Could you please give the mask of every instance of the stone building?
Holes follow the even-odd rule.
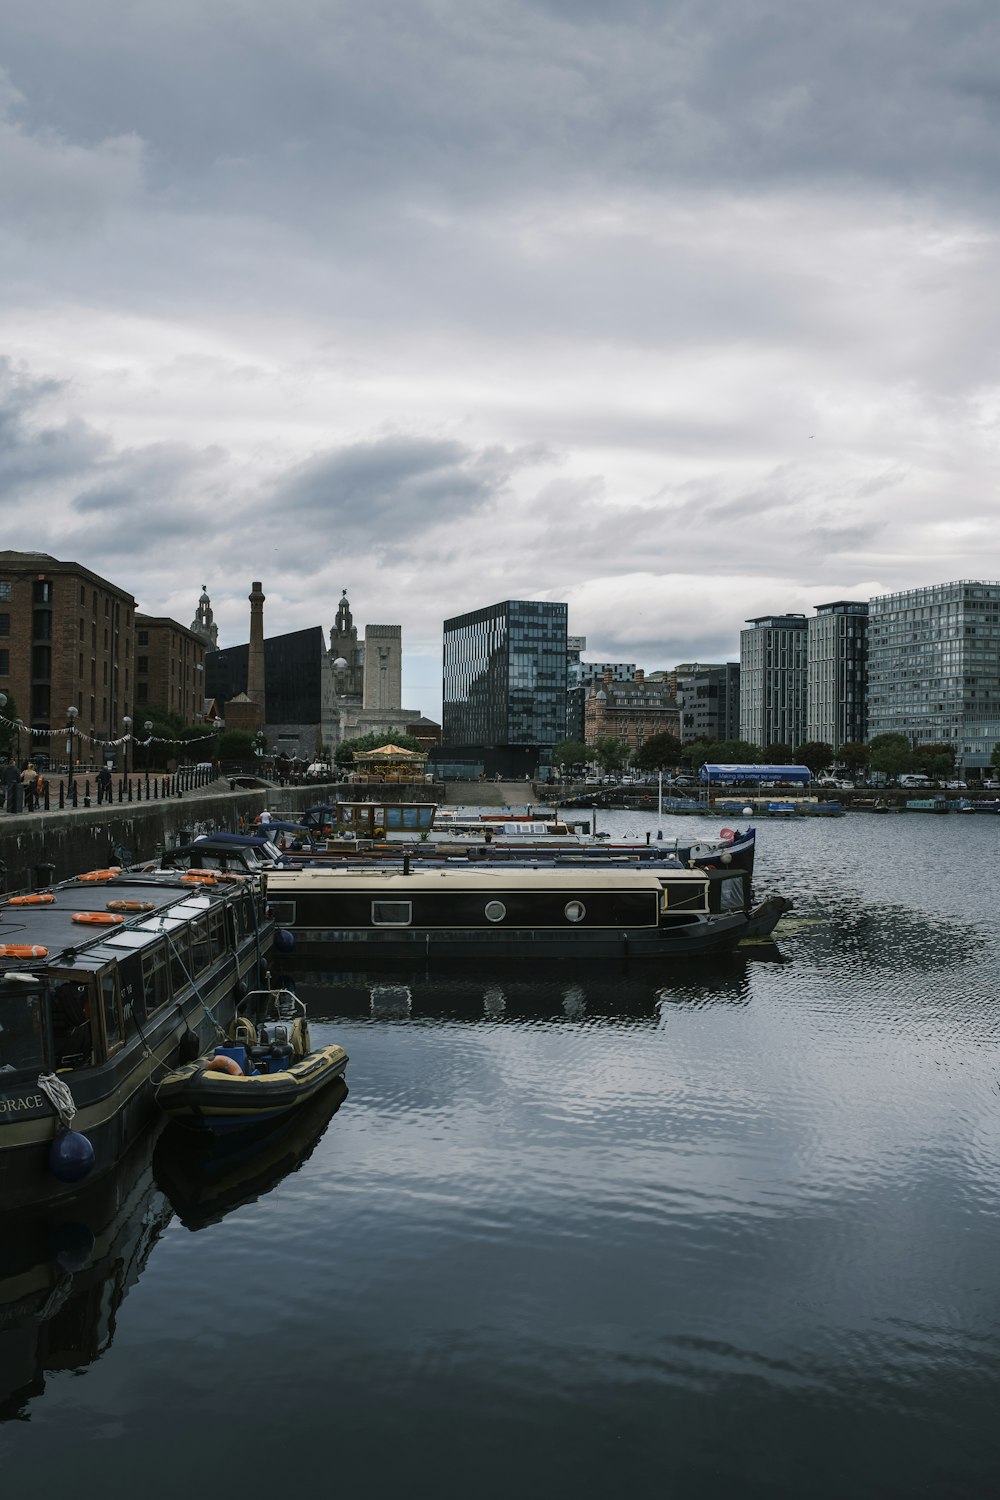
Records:
[[[647,684],[643,670],[637,668],[631,681],[616,681],[609,668],[601,681],[592,681],[585,706],[584,723],[584,743],[591,746],[604,737],[619,739],[633,754],[655,735],[669,734],[679,738],[679,708],[668,687],[663,684]]]
[[[12,698],[25,729],[18,731],[13,742],[22,759],[30,754],[40,761],[50,755],[53,763],[64,759],[69,708],[76,709],[75,757],[81,763],[102,760],[104,743],[120,740],[127,730],[122,721],[134,711],[135,601],[132,595],[79,563],[62,561],[40,552],[0,551],[0,689]]]

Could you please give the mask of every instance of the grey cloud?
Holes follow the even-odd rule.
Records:
[[[44,420],[44,402],[64,389],[62,382],[49,378],[40,378],[0,355],[0,485],[7,497],[15,497],[87,472],[100,462],[110,447],[108,438],[78,419],[51,425]]]

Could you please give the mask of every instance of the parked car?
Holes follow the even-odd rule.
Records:
[[[952,790],[968,790],[966,781],[959,779],[947,781],[945,784],[945,789]]]
[[[983,789],[992,790],[1000,790],[1000,780],[989,779],[982,782],[981,785]]]

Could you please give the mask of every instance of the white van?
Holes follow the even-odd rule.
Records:
[[[930,787],[930,779],[927,775],[912,773],[899,776],[899,784],[900,788],[926,788]]]

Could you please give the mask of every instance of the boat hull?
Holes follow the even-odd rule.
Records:
[[[313,1050],[281,1072],[236,1076],[207,1069],[208,1058],[202,1057],[175,1070],[162,1080],[156,1090],[158,1106],[169,1117],[214,1133],[236,1132],[277,1121],[302,1109],[343,1074],[349,1059],[344,1049],[335,1044]]]

